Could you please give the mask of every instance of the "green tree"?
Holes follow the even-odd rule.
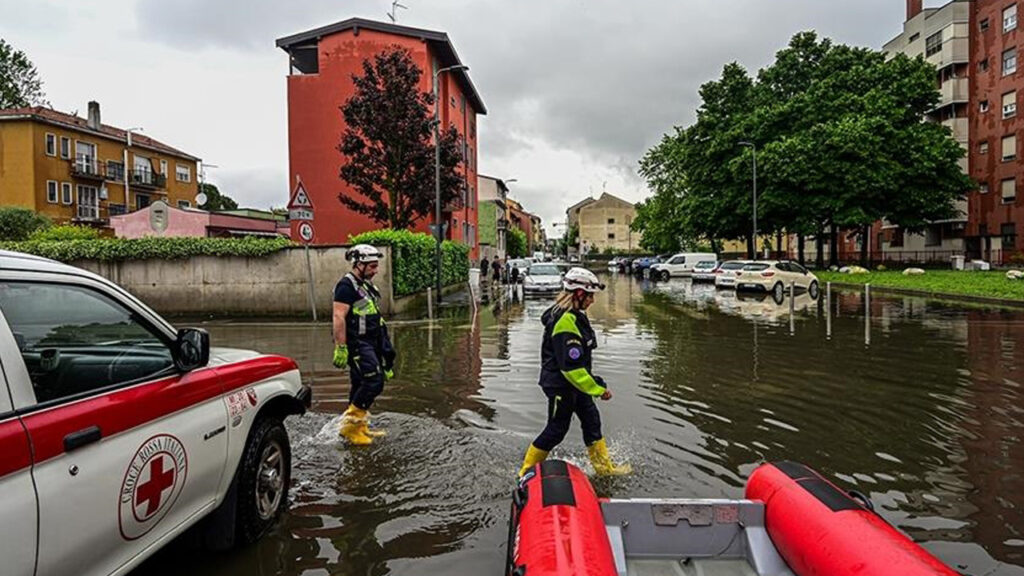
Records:
[[[433,142],[433,107],[435,99],[431,93],[419,91],[421,71],[409,50],[393,45],[362,64],[363,74],[354,76],[355,94],[341,107],[347,128],[337,149],[346,157],[340,171],[340,178],[353,187],[358,196],[339,194],[339,201],[347,207],[391,229],[408,229],[435,210],[435,148]],[[440,140],[441,206],[448,206],[461,199],[465,181],[456,170],[462,160],[462,144],[454,126],[441,130]]]
[[[52,227],[52,221],[44,215],[38,214],[30,209],[20,207],[0,206],[0,241],[21,241],[29,239],[36,232]]]
[[[48,104],[42,89],[43,84],[34,65],[23,51],[17,50],[4,40],[0,38],[0,109],[33,106],[44,106]]]
[[[525,232],[517,228],[510,228],[507,233],[506,238],[506,250],[508,258],[521,258],[527,256],[527,238]]]
[[[199,207],[209,211],[217,211],[236,210],[238,207],[238,203],[228,196],[221,193],[215,185],[208,183],[200,184],[199,191],[205,194],[207,198],[206,203]]]

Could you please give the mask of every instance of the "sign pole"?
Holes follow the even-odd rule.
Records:
[[[304,247],[306,261],[309,291],[309,297],[312,313],[312,318],[314,322],[318,322],[315,295],[315,280],[313,270],[311,264],[311,259],[310,254],[309,245],[307,242]]]

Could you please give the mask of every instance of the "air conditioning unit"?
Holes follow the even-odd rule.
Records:
[[[104,185],[100,187],[99,194],[99,199],[102,200],[107,200],[108,198],[108,188]]]

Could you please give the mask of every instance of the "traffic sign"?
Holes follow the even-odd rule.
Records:
[[[311,213],[314,208],[310,198],[301,181],[298,181],[291,198],[287,207],[290,211],[296,209],[305,208]]]
[[[303,242],[308,244],[312,242],[315,234],[313,226],[311,222],[305,221],[299,224],[298,233],[300,238]]]
[[[289,209],[289,219],[296,221],[306,221],[313,220],[314,215],[313,211],[309,209],[299,208]]]

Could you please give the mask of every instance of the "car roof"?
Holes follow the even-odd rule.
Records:
[[[0,270],[13,270],[70,275],[92,279],[104,284],[120,288],[106,278],[83,269],[49,259],[34,255],[11,251],[0,250]]]

